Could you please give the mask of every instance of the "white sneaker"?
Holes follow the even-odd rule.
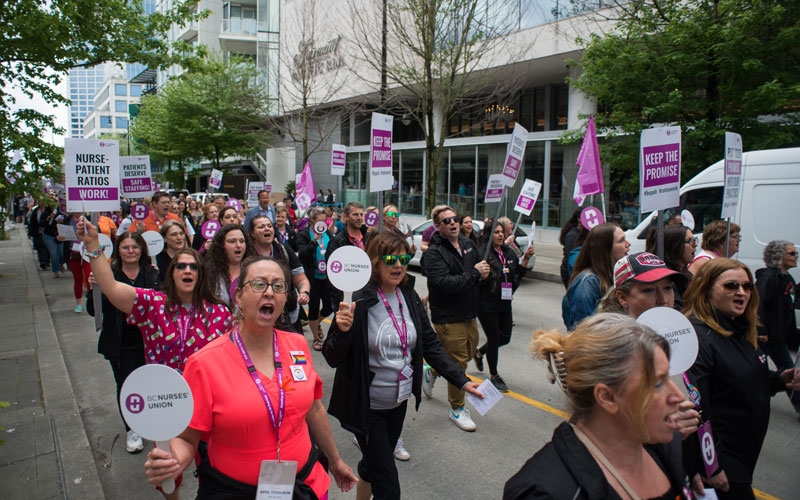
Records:
[[[411,459],[410,453],[406,450],[404,446],[402,436],[398,440],[395,448],[393,454],[396,459],[402,461],[407,461]]]
[[[469,410],[462,406],[461,408],[455,409],[451,408],[449,416],[450,420],[454,422],[459,428],[465,431],[471,432],[475,431],[477,427],[475,423],[470,416]]]
[[[126,449],[128,453],[137,453],[143,450],[143,441],[141,437],[137,433],[131,430],[127,432],[127,436]]]
[[[433,396],[434,385],[436,381],[436,377],[432,375],[430,366],[426,364],[423,370],[423,375],[422,388],[423,392],[428,399],[431,399]]]

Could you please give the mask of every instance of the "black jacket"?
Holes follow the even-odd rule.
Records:
[[[733,332],[732,336],[724,337],[696,318],[689,318],[698,336],[699,350],[694,365],[686,372],[691,382],[700,392],[703,421],[710,421],[720,467],[725,471],[729,482],[738,483],[751,483],[753,473],[767,430],[770,414],[770,397],[783,388],[777,372],[769,372],[766,356],[760,348],[755,348],[743,338],[748,325],[741,317],[734,321],[719,314],[720,325]],[[700,456],[698,437],[689,437],[684,441],[685,467],[691,475],[697,472],[706,475]]]
[[[369,398],[369,387],[374,375],[369,368],[368,335],[368,310],[379,302],[375,285],[370,283],[363,289],[355,293],[353,298],[357,303],[354,313],[354,324],[348,332],[339,331],[334,318],[323,347],[323,355],[330,366],[336,369],[328,412],[339,420],[344,429],[359,435],[367,434],[370,403]],[[469,380],[452,359],[445,354],[424,310],[419,297],[413,289],[407,286],[400,288],[417,332],[417,337],[412,357],[413,375],[412,392],[416,400],[415,408],[419,409],[423,369],[423,356],[430,365],[449,382],[460,388]]]
[[[311,234],[312,229],[308,228],[296,233],[297,253],[306,275],[309,280],[313,280],[316,269],[315,255],[318,245]],[[328,234],[330,238],[329,247],[332,243],[333,237],[329,232]]]
[[[501,250],[506,262],[508,272],[505,276],[503,272],[504,267],[495,251],[490,250],[487,260],[491,268],[490,276],[485,280],[479,282],[480,298],[479,310],[482,312],[503,313],[511,311],[511,300],[502,300],[501,295],[501,283],[505,281],[512,283],[512,290],[516,291],[527,269],[520,264],[516,254],[511,248],[505,245],[501,245]],[[485,255],[485,247],[480,250],[480,256]]]
[[[596,500],[605,499],[618,500],[620,497],[606,479],[602,470],[568,423],[562,423],[554,431],[552,440],[527,461],[517,473],[509,479],[504,488],[503,500],[543,499],[566,500]],[[667,444],[643,445],[667,476],[673,490],[681,490],[681,499],[685,499],[682,489],[688,485],[688,477],[684,474],[681,462],[681,446],[679,434],[675,433],[673,441]]]
[[[483,259],[475,244],[463,235],[459,235],[459,244],[462,254],[457,251],[450,242],[437,232],[431,238],[430,245],[425,254],[425,273],[427,277],[432,322],[437,324],[461,322],[471,320],[477,317],[480,298],[479,286],[480,274],[474,266]]]
[[[756,271],[756,286],[758,291],[759,301],[758,316],[762,325],[758,327],[759,335],[767,335],[770,343],[785,344],[796,336],[796,320],[794,310],[795,284],[793,277],[789,274],[782,274],[778,268],[764,268]]]
[[[144,345],[139,327],[127,324],[126,315],[113,306],[106,296],[102,294],[102,327],[98,341],[98,353],[103,354],[107,360],[122,360],[122,349],[139,349],[144,353]],[[141,288],[156,289],[160,287],[159,274],[158,270],[148,265],[144,271],[139,273],[132,285]],[[95,316],[94,303],[90,292],[86,300],[87,312],[90,316]],[[126,275],[121,270],[113,274],[116,280],[123,283],[131,284]]]

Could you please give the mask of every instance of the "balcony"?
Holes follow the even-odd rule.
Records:
[[[219,40],[222,49],[228,52],[242,54],[256,54],[257,44],[257,32],[265,28],[265,23],[258,23],[255,19],[234,17],[221,20]]]
[[[198,34],[198,27],[197,22],[193,21],[184,26],[177,26],[175,31],[176,35],[176,40],[182,40],[189,41],[197,38]]]

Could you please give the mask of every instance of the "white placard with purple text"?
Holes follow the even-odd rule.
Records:
[[[217,169],[213,169],[207,185],[211,188],[219,190],[222,182],[223,172]]]
[[[735,217],[737,208],[740,190],[740,184],[742,169],[742,161],[743,145],[741,135],[733,132],[725,132],[725,149],[724,164],[725,164],[723,201],[721,213],[721,218],[725,219]]]
[[[523,159],[527,141],[528,131],[518,123],[515,123],[514,129],[508,146],[502,174],[504,183],[509,186],[514,185],[521,169]]]
[[[65,157],[65,172],[66,208],[68,212],[91,212],[114,211],[120,210],[119,194],[120,190],[119,145],[117,140],[95,139],[65,139],[64,151]]]
[[[681,127],[664,127],[644,130],[641,135],[640,164],[640,205],[642,213],[679,206],[680,184],[681,140]]]
[[[247,189],[247,202],[248,206],[255,206],[258,202],[258,192],[264,189],[265,182],[248,182]]]
[[[392,138],[393,116],[377,113],[372,113],[369,167],[370,177],[370,187],[369,192],[374,192],[388,190],[392,188],[393,179],[392,172]]]
[[[121,187],[123,196],[130,198],[142,198],[154,195],[154,187],[151,174],[150,160],[149,156],[122,156],[120,160]]]
[[[503,174],[495,174],[489,176],[486,190],[485,203],[494,202],[498,202],[502,200],[505,183]]]
[[[331,169],[331,175],[345,175],[346,155],[346,146],[339,144],[332,144]]]
[[[536,181],[526,178],[513,210],[528,216],[530,215],[541,191],[542,184]]]

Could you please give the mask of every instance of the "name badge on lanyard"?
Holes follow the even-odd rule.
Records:
[[[513,292],[513,288],[512,283],[508,282],[501,282],[501,300],[512,300]]]
[[[407,400],[412,395],[413,375],[413,367],[410,365],[406,365],[399,373],[398,380],[398,395],[397,402],[401,403]]]
[[[291,500],[293,496],[297,466],[297,461],[283,461],[263,460],[261,464],[258,483],[256,500]]]

